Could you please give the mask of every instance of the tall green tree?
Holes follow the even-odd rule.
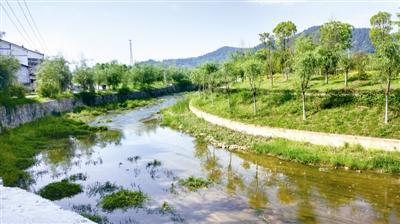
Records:
[[[18,60],[16,58],[4,56],[0,56],[0,90],[4,95],[14,83],[16,80],[16,74],[19,68],[20,68],[20,64]]]
[[[374,56],[376,61],[377,67],[379,70],[386,85],[385,90],[385,105],[384,124],[388,123],[389,119],[389,99],[391,88],[391,83],[394,76],[398,75],[400,70],[400,49],[398,35],[390,33],[393,28],[392,26],[394,23],[391,19],[391,14],[384,12],[380,12],[375,15],[371,17],[370,21],[371,25],[370,36],[375,48],[375,52]]]
[[[253,112],[256,116],[257,112],[257,105],[256,107],[257,96],[261,81],[261,76],[263,71],[262,64],[260,61],[252,57],[249,58],[249,59],[245,61],[243,65],[244,73],[244,74],[248,81],[250,86],[250,89],[252,93],[253,108]]]
[[[288,74],[290,69],[290,65],[291,59],[290,61],[291,54],[289,46],[289,42],[290,38],[294,37],[297,31],[297,28],[295,24],[291,21],[286,21],[279,23],[273,30],[273,31],[278,40],[280,52],[281,60],[281,69],[282,69],[285,76],[286,80],[288,80]]]
[[[83,62],[81,65],[76,68],[73,74],[73,82],[79,84],[83,91],[87,91],[94,92],[95,88],[95,84],[94,69],[90,68]]]
[[[315,45],[314,45],[311,37],[306,36],[302,36],[296,39],[295,46],[295,54],[296,52],[295,61],[295,74],[297,75],[302,99],[302,108],[303,120],[306,120],[306,92],[310,87],[309,83],[311,78],[316,72],[318,68],[318,60],[315,51]]]
[[[70,88],[72,79],[72,75],[69,68],[68,63],[63,57],[56,57],[52,59],[46,59],[39,67],[37,71],[37,91],[41,96],[48,97],[56,97],[57,95],[66,91]]]
[[[273,87],[273,54],[272,50],[276,47],[274,46],[275,42],[274,37],[269,33],[265,32],[258,35],[261,42],[264,46],[266,54],[266,60],[268,69],[267,69],[271,87]]]
[[[222,69],[220,70],[222,78],[222,83],[224,87],[227,94],[228,106],[229,111],[231,111],[232,106],[231,105],[231,85],[235,80],[236,82],[238,72],[237,71],[237,65],[231,60],[226,62],[222,65]]]
[[[352,35],[353,27],[349,24],[338,21],[332,21],[325,23],[321,26],[320,31],[321,36],[320,37],[321,46],[320,55],[320,63],[323,68],[325,79],[326,85],[328,82],[328,78],[331,73],[336,74],[340,59],[340,56],[343,55],[343,51],[347,50],[351,48]],[[347,74],[345,77],[345,83],[347,83]]]
[[[347,89],[348,85],[348,75],[350,71],[354,66],[353,58],[351,57],[349,53],[347,54],[343,54],[340,58],[340,66],[342,69],[344,73],[345,86]]]

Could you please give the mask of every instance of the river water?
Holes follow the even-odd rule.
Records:
[[[69,198],[65,198],[54,202],[66,209],[94,213],[107,218],[109,223],[400,223],[400,176],[365,172],[358,173],[351,171],[321,169],[283,161],[271,157],[247,154],[237,154],[221,149],[217,149],[191,136],[167,127],[162,127],[156,122],[147,120],[161,109],[174,104],[179,96],[167,96],[158,104],[118,114],[112,114],[98,118],[95,123],[106,125],[115,131],[78,140],[71,137],[69,148],[40,154],[36,165],[29,169],[35,181],[30,187],[30,191],[37,191],[46,184],[75,176],[76,182],[83,186],[84,192]],[[106,182],[131,190],[140,190],[151,198],[143,208],[118,209],[111,212],[103,211],[98,204],[103,193],[101,188]],[[192,192],[179,185],[178,180],[191,176],[207,178],[213,182],[209,188]],[[165,201],[174,209],[170,213],[160,209]],[[155,159],[161,163],[152,163]]]

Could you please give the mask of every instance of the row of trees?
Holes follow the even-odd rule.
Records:
[[[324,83],[328,84],[330,75],[336,75],[340,70],[344,75],[344,87],[348,88],[348,77],[350,69],[356,69],[361,79],[365,78],[367,67],[378,72],[385,85],[385,111],[384,122],[388,124],[389,98],[392,80],[400,71],[400,34],[399,30],[400,22],[392,20],[391,14],[384,12],[379,12],[370,19],[371,26],[370,38],[375,48],[375,53],[369,55],[358,53],[349,53],[352,45],[352,36],[353,26],[339,21],[331,21],[321,25],[319,39],[304,35],[295,37],[297,30],[296,25],[290,21],[281,22],[273,29],[273,33],[263,33],[259,35],[263,48],[255,52],[238,52],[233,55],[230,60],[220,65],[212,63],[207,63],[194,70],[192,77],[193,82],[198,83],[203,91],[212,91],[218,86],[223,86],[227,92],[229,110],[231,108],[230,91],[232,83],[241,80],[246,79],[252,92],[253,112],[257,114],[257,94],[263,77],[267,77],[270,81],[271,89],[274,85],[274,74],[282,73],[287,81],[290,73],[295,75],[298,90],[301,94],[302,101],[303,119],[306,120],[306,93],[310,86],[310,81],[313,76],[320,75],[324,77]]]
[[[188,70],[169,67],[164,67],[144,64],[140,65],[130,66],[113,61],[109,63],[96,64],[91,68],[83,61],[71,72],[67,61],[61,57],[45,60],[40,66],[37,71],[37,91],[41,96],[50,97],[54,97],[64,92],[72,90],[75,84],[80,90],[92,92],[106,89],[117,90],[122,89],[126,90],[133,89],[149,89],[154,83],[159,82],[165,85],[174,84],[183,84],[189,82]]]

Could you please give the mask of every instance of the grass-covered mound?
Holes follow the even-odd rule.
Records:
[[[39,190],[38,194],[44,198],[54,201],[52,200],[59,200],[66,197],[70,197],[82,192],[82,186],[78,184],[69,182],[68,180],[63,180],[59,182],[54,182],[47,185]]]
[[[131,207],[143,207],[144,203],[148,200],[148,196],[143,193],[144,192],[138,191],[131,191],[124,189],[118,191],[105,196],[101,199],[100,204],[103,209],[108,211],[112,211],[119,208],[124,209]]]
[[[309,95],[306,100],[307,116],[307,120],[303,122],[302,115],[302,103],[299,95],[292,91],[274,92],[260,92],[257,99],[257,115],[253,113],[252,97],[249,90],[235,90],[231,95],[232,106],[230,111],[228,105],[228,95],[222,92],[214,94],[197,94],[192,97],[192,102],[194,106],[209,113],[222,117],[251,124],[274,127],[332,133],[368,136],[387,138],[395,138],[400,139],[400,92],[393,93],[391,97],[390,119],[389,124],[384,124],[383,120],[384,116],[384,96],[382,92],[369,92],[352,94],[352,93],[347,94],[342,92],[317,93],[313,96]]]
[[[208,180],[203,178],[199,178],[192,176],[189,177],[185,179],[180,179],[179,182],[180,185],[185,187],[191,191],[195,191],[202,188],[206,188],[212,183]]]
[[[200,119],[193,115],[188,108],[189,99],[179,102],[173,106],[162,111],[163,119],[162,123],[171,127],[186,131],[196,136],[203,138],[207,136],[213,137],[214,139],[227,145],[235,144],[245,146],[251,151],[263,155],[273,155],[285,160],[294,161],[308,165],[338,167],[346,167],[352,169],[376,170],[395,173],[400,173],[400,152],[390,152],[375,150],[366,150],[357,146],[350,146],[341,148],[318,146],[310,144],[290,141],[282,139],[268,139],[244,134],[211,124]]]
[[[66,118],[65,116],[49,116],[31,123],[25,124],[15,129],[7,130],[0,134],[0,177],[2,177],[5,185],[8,186],[15,186],[26,187],[30,178],[29,174],[24,171],[35,163],[34,157],[38,153],[45,150],[67,150],[70,146],[70,137],[81,138],[88,136],[99,131],[105,130],[104,127],[92,127],[81,122]]]

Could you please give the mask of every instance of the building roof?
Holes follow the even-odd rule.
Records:
[[[5,42],[9,44],[14,45],[14,46],[22,48],[31,52],[33,52],[44,56],[44,54],[40,52],[35,50],[31,50],[27,48],[26,48],[22,45],[18,45],[14,43],[7,41],[3,39],[0,39],[1,42]]]

